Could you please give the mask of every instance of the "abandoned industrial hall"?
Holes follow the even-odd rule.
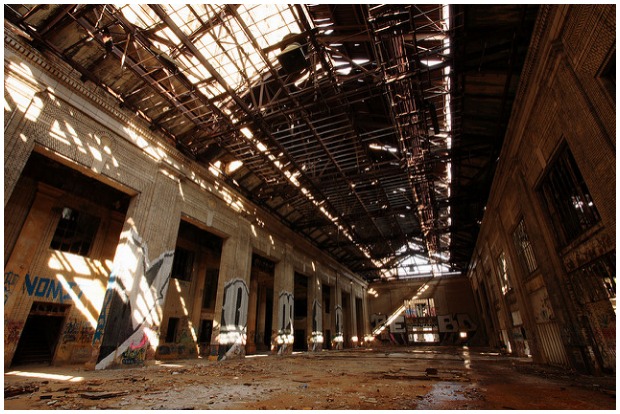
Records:
[[[394,355],[456,358],[492,358],[514,364],[598,378],[616,378],[616,278],[615,263],[616,5],[266,4],[4,4],[4,373],[33,364],[51,368],[72,367],[93,378],[178,363],[241,367],[247,359],[276,366],[303,358],[327,371],[345,360]],[[426,365],[428,378],[450,371]],[[373,372],[396,376],[380,361]]]

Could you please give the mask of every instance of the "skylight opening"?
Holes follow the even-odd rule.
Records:
[[[262,54],[247,35],[233,14],[224,13],[226,5],[203,4],[187,5],[176,5],[168,4],[163,6],[173,22],[179,27],[198,49],[203,56],[223,78],[226,85],[221,85],[216,82],[210,82],[199,87],[200,91],[210,98],[218,96],[226,92],[227,86],[239,93],[251,87],[267,69],[267,64],[275,66],[277,62],[277,52],[269,52],[266,62]],[[301,29],[289,5],[283,4],[266,4],[262,5],[241,5],[237,7],[237,13],[246,24],[258,47],[263,49],[278,43],[287,35],[293,33],[300,33]],[[154,41],[153,45],[162,52],[168,55],[193,84],[199,84],[212,78],[211,74],[197,59],[178,52],[182,46],[182,42],[174,34],[171,29],[165,27],[156,31],[156,35],[177,46],[171,48],[167,43]],[[131,4],[117,6],[131,23],[141,28],[146,29],[154,27],[161,22],[155,13],[146,5]],[[195,33],[209,21],[216,21],[211,29],[199,36]]]

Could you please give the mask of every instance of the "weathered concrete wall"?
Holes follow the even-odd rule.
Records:
[[[81,82],[78,75],[50,56],[43,56],[7,31],[5,35],[5,213],[17,212],[4,221],[8,226],[4,244],[13,252],[11,257],[5,257],[5,365],[9,365],[31,305],[23,287],[26,274],[49,277],[55,274],[49,266],[49,255],[58,254],[47,249],[54,222],[50,216],[54,199],[65,195],[52,195],[38,201],[32,191],[23,191],[19,179],[30,154],[36,150],[131,196],[128,211],[120,225],[120,238],[104,238],[105,258],[79,258],[84,261],[97,260],[103,264],[91,264],[99,273],[92,273],[87,283],[98,285],[80,297],[89,301],[89,317],[79,320],[79,305],[74,308],[65,324],[83,322],[92,331],[89,367],[103,368],[115,365],[139,363],[152,357],[161,340],[164,315],[176,314],[175,303],[183,300],[192,305],[196,288],[181,289],[169,305],[165,304],[170,282],[170,273],[181,217],[224,239],[217,300],[213,316],[212,355],[243,355],[246,336],[247,300],[231,301],[226,293],[231,289],[248,290],[251,256],[254,251],[277,263],[274,297],[273,337],[284,334],[285,321],[280,321],[275,308],[281,294],[291,293],[294,271],[298,270],[327,284],[340,284],[347,291],[361,296],[366,283],[229,188],[207,169],[184,157],[131,113],[119,107],[111,97],[91,84]],[[61,347],[54,362],[76,361],[76,353]],[[241,311],[241,318],[231,325],[226,317]],[[70,281],[72,272],[66,271],[61,276]],[[336,317],[333,313],[324,316],[331,323]],[[39,236],[41,228],[49,240]],[[82,361],[86,352],[82,350],[78,359]]]
[[[537,362],[571,367],[594,373],[602,370],[615,371],[615,306],[607,299],[588,305],[582,304],[586,292],[579,292],[570,273],[610,253],[615,254],[615,124],[615,74],[606,73],[609,60],[615,58],[615,5],[586,5],[564,6],[542,6],[499,162],[472,263],[468,274],[492,344],[508,346],[521,355],[530,353]],[[541,183],[553,165],[556,155],[564,145],[571,151],[601,219],[566,246],[554,230],[552,217],[540,189]],[[512,236],[522,219],[537,262],[537,268],[530,272],[523,267]],[[511,286],[510,291],[502,292],[499,281],[498,256],[505,254]],[[605,289],[602,283],[595,290]]]
[[[459,315],[473,322],[474,329],[470,330],[470,341],[473,340],[477,344],[485,343],[484,332],[478,329],[481,325],[478,311],[475,306],[471,286],[467,278],[463,276],[448,276],[427,279],[395,281],[388,283],[375,283],[369,284],[368,289],[377,292],[377,296],[368,294],[368,311],[372,320],[387,320],[395,311],[401,307],[405,300],[433,298],[435,307],[432,313],[438,317],[450,318],[450,320],[457,320]],[[399,319],[404,322],[405,314]]]

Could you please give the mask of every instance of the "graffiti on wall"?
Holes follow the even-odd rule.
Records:
[[[192,358],[196,356],[196,348],[193,344],[189,346],[185,344],[177,344],[165,343],[167,344],[162,344],[157,347],[156,356],[157,359],[175,359]]]
[[[193,328],[190,328],[188,318],[181,318],[181,326],[179,329],[177,342],[182,344],[193,345],[195,342],[193,331]]]
[[[387,320],[387,316],[383,314],[372,314],[371,317],[371,328],[374,330],[379,327],[383,325],[386,321]]]
[[[93,347],[99,347],[96,369],[104,369],[112,364],[116,355],[120,355],[129,350],[126,357],[128,361],[139,357],[140,353],[131,348],[132,344],[142,342],[146,336],[149,343],[158,343],[157,332],[161,322],[159,313],[163,304],[169,283],[174,251],[166,251],[151,263],[148,259],[148,247],[134,229],[123,232],[104,298],[104,304],[100,313],[95,333],[93,337]]]
[[[93,345],[100,343],[102,338],[105,326],[107,319],[107,315],[110,304],[112,299],[115,294],[116,278],[114,274],[110,274],[108,281],[108,286],[105,293],[102,307],[97,323],[93,337]]]
[[[53,279],[37,276],[31,277],[30,274],[26,274],[25,278],[25,282],[23,286],[24,291],[30,296],[44,298],[48,300],[58,300],[61,304],[72,300],[71,294],[65,292],[63,285],[60,281]],[[77,298],[80,299],[83,293],[75,282],[68,282],[67,284],[69,289],[76,294]],[[78,287],[77,291],[73,291],[74,287]]]
[[[249,290],[245,282],[240,279],[235,279],[226,283],[224,290],[224,294],[222,307],[221,324],[219,344],[224,346],[220,346],[220,358],[223,359],[234,356],[238,356],[243,354],[247,336],[247,317],[249,294]]]
[[[278,300],[278,331],[274,340],[278,354],[284,354],[292,351],[292,347],[294,340],[293,328],[294,312],[294,298],[293,293],[285,291],[281,291]]]
[[[75,318],[70,321],[66,323],[61,336],[63,344],[68,343],[74,342],[79,343],[91,343],[94,332],[94,330],[90,324],[90,323],[83,321],[79,321]]]
[[[318,351],[322,349],[322,345],[324,341],[323,333],[322,320],[322,306],[319,300],[314,299],[312,309],[312,335],[311,339],[312,347],[312,351]]]
[[[402,315],[400,315],[393,319],[389,326],[389,332],[393,334],[398,333],[406,333],[406,325],[405,316],[401,314]]]
[[[5,347],[10,344],[14,344],[18,341],[24,326],[24,323],[22,322],[7,320],[5,318],[4,329],[4,343]]]
[[[12,271],[9,271],[4,273],[4,304],[6,305],[7,301],[14,289],[20,276]]]
[[[67,282],[66,287],[58,280],[51,278],[36,276],[32,276],[27,272],[22,289],[22,291],[29,296],[31,296],[61,303],[72,302],[72,293],[79,299],[82,297],[83,293],[78,285],[74,282]],[[21,276],[13,271],[9,271],[4,273],[4,278],[5,306],[14,289]]]
[[[535,319],[537,323],[545,323],[549,321],[554,318],[553,311],[551,304],[549,300],[547,289],[543,287],[543,288],[537,290],[531,294],[530,299],[532,304],[532,308]]]
[[[453,314],[441,315],[437,318],[440,332],[458,332],[463,331],[465,332],[474,331],[477,329],[477,325],[472,321],[468,314],[462,313],[457,314]]]
[[[343,345],[344,340],[343,323],[343,313],[342,306],[339,304],[335,306],[335,335],[332,341],[334,345],[332,345],[334,349],[342,349],[344,344]]]
[[[139,343],[135,344],[132,341],[129,346],[121,355],[121,363],[124,365],[132,365],[141,364],[145,361],[146,357],[147,348],[149,343],[148,336],[144,332],[142,339]]]

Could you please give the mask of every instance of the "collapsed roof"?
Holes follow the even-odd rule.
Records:
[[[133,111],[187,156],[211,168],[234,189],[368,281],[464,271],[469,264],[538,9],[537,5],[407,5],[329,4],[305,5],[265,4],[128,5],[65,4],[5,5],[5,20],[23,31],[37,49],[58,56],[80,73],[84,82],[93,82],[117,98],[120,105]]]

